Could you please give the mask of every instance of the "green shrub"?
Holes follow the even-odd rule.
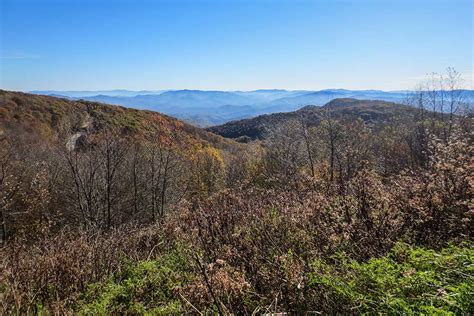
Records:
[[[186,259],[182,252],[177,251],[173,251],[168,254],[162,256],[155,260],[142,261],[137,263],[131,263],[127,265],[124,271],[113,277],[108,282],[92,284],[84,296],[82,303],[79,309],[81,314],[137,313],[142,314],[165,314],[182,312],[183,308],[180,300],[176,293],[180,287],[187,283],[190,279],[189,266],[189,260]]]
[[[309,274],[309,288],[313,290],[313,302],[326,310],[348,312],[417,313],[437,314],[468,313],[474,313],[474,250],[472,245],[450,246],[438,252],[421,248],[414,248],[402,243],[396,245],[388,255],[380,258],[373,258],[366,262],[360,263],[342,256],[335,258],[337,263],[331,265],[318,260],[313,262],[312,270]]]

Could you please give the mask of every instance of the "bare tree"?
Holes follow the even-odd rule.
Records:
[[[142,196],[143,186],[142,181],[144,177],[142,169],[143,169],[144,161],[142,146],[137,142],[133,142],[131,147],[132,151],[130,159],[130,166],[129,168],[131,172],[131,181],[133,188],[133,215],[137,216],[141,209],[140,202],[142,200]]]
[[[463,97],[461,88],[462,84],[461,75],[453,68],[449,67],[446,71],[445,82],[447,89],[447,100],[449,107],[449,121],[447,130],[446,141],[451,135],[452,129],[455,116],[454,116],[458,111],[463,101]]]
[[[301,134],[301,123],[296,120],[291,120],[286,122],[266,127],[265,148],[266,148],[264,160],[265,160],[265,169],[268,176],[283,180],[285,182],[294,180],[304,163],[305,157],[303,149],[304,139]]]
[[[457,117],[456,115],[462,102],[462,82],[460,74],[452,68],[447,68],[445,74],[440,74],[434,73],[427,75],[427,79],[419,85],[409,99],[408,104],[419,108],[419,113],[415,120],[415,129],[409,142],[412,154],[419,166],[426,168],[429,160],[430,150],[429,145],[430,141],[430,137],[436,137],[442,139],[446,144],[451,136],[452,127]]]
[[[314,161],[312,144],[309,130],[307,122],[303,115],[299,115],[299,121],[301,125],[301,130],[305,146],[307,158],[309,163],[310,173],[313,178],[315,177],[315,168]]]
[[[339,154],[340,143],[343,138],[343,130],[341,124],[332,117],[332,113],[330,109],[326,109],[322,116],[322,121],[319,127],[320,137],[328,154],[329,166],[329,183],[331,186],[334,182],[335,176],[336,159]]]
[[[166,140],[164,135],[158,130],[148,137],[147,141],[143,143],[143,161],[145,172],[144,172],[146,192],[148,207],[152,222],[162,219],[166,213],[168,207],[179,202],[187,191],[187,183],[185,174],[186,170],[183,156],[179,153],[178,149],[174,148],[170,140]]]
[[[98,151],[100,155],[101,168],[103,177],[102,178],[103,185],[105,186],[105,212],[104,216],[107,228],[110,228],[112,224],[112,213],[115,202],[119,195],[117,194],[119,190],[117,187],[119,183],[118,178],[120,170],[125,161],[126,145],[120,134],[120,131],[115,129],[105,129],[101,134],[101,138],[98,145]]]
[[[84,225],[92,224],[97,225],[99,224],[98,211],[98,188],[97,188],[99,168],[100,167],[99,160],[97,153],[92,146],[88,146],[80,150],[66,150],[65,155],[66,161],[69,168],[70,176],[73,183],[72,188],[72,192],[75,202],[71,205],[75,205],[78,209]]]
[[[17,177],[13,173],[13,156],[12,147],[6,135],[2,134],[0,140],[0,217],[2,233],[2,241],[6,241],[8,236],[8,214],[11,209],[13,198],[18,192],[18,184]]]

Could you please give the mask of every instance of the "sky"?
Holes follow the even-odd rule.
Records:
[[[472,88],[473,58],[473,0],[324,0],[318,1],[286,0],[188,0],[0,0],[0,89],[25,91],[46,89],[55,90],[95,90],[118,89],[143,90],[181,89],[222,90],[286,89],[316,90],[330,88],[399,90],[413,88],[426,73],[441,72],[449,65],[462,73],[467,88]]]

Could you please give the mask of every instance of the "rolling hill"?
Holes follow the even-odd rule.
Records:
[[[13,135],[18,136],[24,133],[38,137],[42,140],[57,141],[67,133],[71,135],[87,127],[90,131],[96,131],[108,127],[117,127],[127,134],[137,138],[146,137],[153,133],[159,133],[161,141],[172,142],[179,146],[191,146],[197,144],[208,145],[223,149],[233,146],[233,142],[216,135],[173,118],[153,111],[132,109],[123,107],[82,100],[72,100],[48,96],[30,94],[0,90],[0,133],[9,132]]]
[[[322,107],[309,105],[292,112],[267,114],[248,119],[234,121],[218,126],[207,128],[208,131],[215,133],[224,137],[231,138],[247,137],[251,139],[262,139],[266,128],[270,126],[274,126],[294,119],[303,118],[309,126],[317,126],[324,116],[329,114],[333,118],[341,120],[354,120],[359,118],[363,120],[370,126],[378,127],[395,120],[407,120],[414,117],[418,109],[408,106],[390,102],[374,100],[360,100],[349,98],[333,99]]]

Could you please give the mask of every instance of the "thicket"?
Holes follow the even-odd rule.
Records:
[[[104,125],[83,138],[71,149],[65,141],[48,145],[29,136],[3,134],[0,149],[0,204],[3,240],[0,252],[0,297],[2,313],[65,313],[104,314],[108,313],[153,314],[178,313],[260,314],[273,312],[470,314],[474,312],[474,278],[473,217],[474,155],[472,117],[453,114],[462,103],[458,95],[443,89],[434,91],[431,86],[419,91],[412,100],[419,110],[414,120],[396,122],[376,131],[360,120],[346,120],[332,117],[330,110],[322,116],[319,126],[309,128],[303,117],[267,129],[265,140],[224,151],[198,144],[185,150],[161,139],[159,134],[138,141],[129,132]]]

